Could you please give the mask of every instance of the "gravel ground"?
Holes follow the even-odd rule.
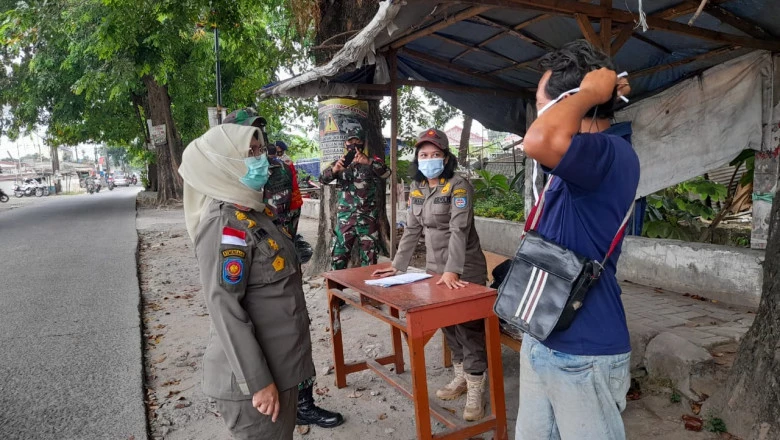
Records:
[[[217,440],[230,438],[215,407],[201,391],[201,361],[207,344],[209,317],[201,292],[197,266],[192,245],[185,231],[181,206],[162,208],[139,208],[137,222],[139,237],[139,274],[144,312],[144,322],[147,407],[152,437],[156,439],[184,440],[189,439]],[[317,277],[305,279],[305,289],[311,322],[314,361],[317,371],[316,398],[319,406],[345,414],[346,423],[330,431],[313,426],[307,433],[296,432],[295,437],[308,440],[334,439],[415,439],[413,404],[371,372],[362,372],[348,376],[348,387],[336,389],[331,371],[331,353],[324,281]],[[685,431],[680,416],[687,411],[683,403],[670,403],[670,390],[659,388],[647,390],[640,400],[631,401],[624,415],[629,440],[655,439],[690,440],[721,438],[712,434]],[[348,361],[385,354],[392,347],[389,329],[381,328],[374,319],[348,307],[342,312],[345,352]],[[518,355],[505,347],[503,352],[509,431],[512,439],[517,408]],[[448,381],[450,372],[442,367],[441,337],[437,334],[426,347],[430,393]],[[305,218],[301,220],[300,232],[313,244],[317,231],[317,221]],[[457,415],[462,411],[465,398],[443,404]],[[434,422],[434,430],[442,430],[444,426]],[[411,380],[408,371],[402,375]],[[487,434],[480,438],[493,438]]]

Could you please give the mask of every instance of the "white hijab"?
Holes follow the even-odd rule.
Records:
[[[189,144],[183,153],[182,162],[178,171],[184,181],[184,210],[186,227],[190,238],[194,241],[203,212],[212,199],[238,204],[260,212],[266,207],[262,202],[263,192],[252,190],[238,180],[248,172],[244,161],[248,156],[252,136],[257,132],[262,145],[263,139],[258,128],[233,124],[223,124],[212,128]]]

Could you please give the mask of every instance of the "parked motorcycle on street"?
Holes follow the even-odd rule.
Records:
[[[41,186],[38,182],[33,179],[26,179],[21,186],[18,184],[14,185],[14,193],[15,197],[20,198],[26,196],[32,196],[41,197],[48,194],[48,187]]]
[[[0,190],[0,203],[5,203],[9,201],[9,197],[1,188]]]

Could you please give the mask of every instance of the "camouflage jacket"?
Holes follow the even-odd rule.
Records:
[[[369,214],[377,208],[377,191],[384,189],[383,180],[390,176],[391,171],[381,158],[376,156],[371,159],[369,164],[352,163],[341,172],[335,173],[332,168],[336,164],[336,160],[321,173],[320,181],[324,184],[328,184],[335,179],[339,186],[338,208],[339,212],[348,211],[354,211]]]
[[[293,215],[291,205],[293,198],[293,174],[289,166],[274,158],[270,163],[268,181],[264,187],[263,200],[266,205],[267,210],[266,214],[272,217],[277,225],[285,227],[290,234],[294,234]]]

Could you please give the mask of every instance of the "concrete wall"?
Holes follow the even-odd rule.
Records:
[[[637,237],[628,237],[625,242],[619,264],[618,277],[637,283],[685,293],[699,294],[708,298],[730,303],[757,307],[760,299],[763,279],[763,267],[765,251],[671,240],[653,239]]]
[[[628,236],[625,240],[618,268],[618,279],[677,292],[695,294],[728,303],[757,307],[760,299],[763,276],[764,251],[725,246]],[[524,224],[515,222],[477,217],[476,226],[483,250],[507,256],[513,255],[517,249]],[[305,199],[302,215],[315,218],[319,216],[319,200]],[[398,221],[406,221],[406,211],[398,211]]]

